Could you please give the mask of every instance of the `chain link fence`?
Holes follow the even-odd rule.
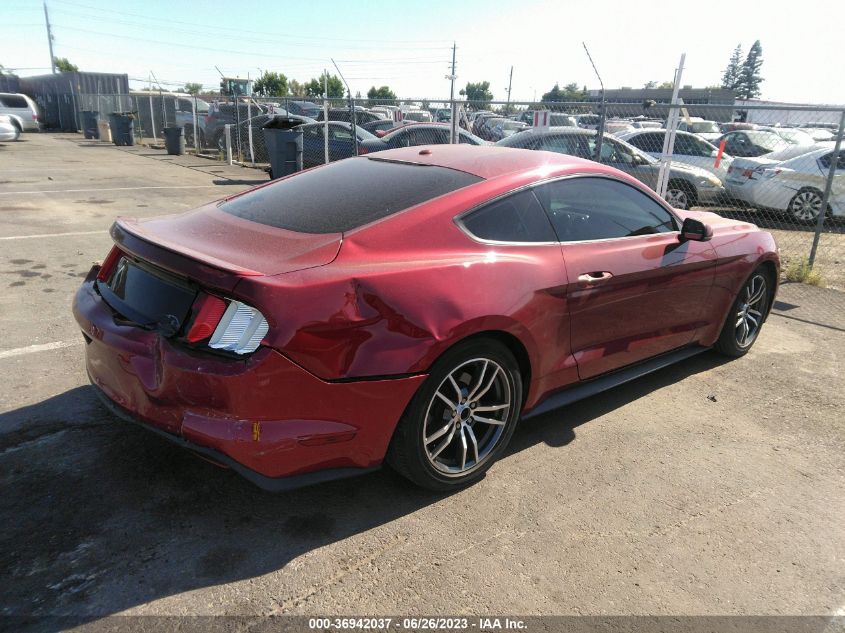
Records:
[[[257,97],[235,103],[231,100],[154,92],[125,95],[80,95],[78,109],[99,112],[100,119],[107,120],[110,112],[134,112],[137,142],[157,142],[166,126],[184,127],[188,148],[215,158],[267,170],[270,162],[263,128],[273,117],[283,117],[289,126],[302,131],[302,168],[308,168],[357,155],[408,146],[455,143],[503,146],[568,154],[608,164],[630,174],[658,192],[675,208],[707,210],[729,218],[751,222],[774,233],[779,243],[786,277],[845,290],[845,153],[842,138],[845,110],[833,107],[695,103],[603,103],[596,101],[564,103],[494,102],[478,103],[430,99],[375,100],[363,99],[312,99],[288,97]]]

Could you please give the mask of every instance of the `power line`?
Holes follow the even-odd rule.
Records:
[[[316,36],[294,35],[250,29],[242,29],[231,27],[216,27],[212,25],[204,25],[204,28],[222,29],[225,33],[240,32],[252,35],[261,34],[267,35],[276,39],[281,38],[291,38],[308,40],[323,41],[372,42],[372,38],[337,38]],[[90,9],[99,13],[111,13],[123,16],[130,16],[155,22],[157,26],[161,26],[161,21],[159,17],[152,17],[121,10],[112,10],[66,0],[51,0],[60,4]],[[384,40],[380,39],[378,44],[391,43],[406,45],[410,43],[417,43],[446,44],[446,40]],[[168,19],[168,23],[185,25],[195,27],[197,23]]]
[[[58,11],[53,10],[53,14],[57,13],[61,16],[72,16],[109,24],[119,24],[132,27],[150,28],[151,25],[129,20],[100,16],[96,16],[60,8]],[[187,34],[202,37],[227,38],[232,34],[196,28],[187,29],[175,27],[169,23],[163,26],[157,25],[157,31]],[[418,50],[436,50],[441,47],[430,46],[420,47],[410,47],[402,45],[392,47],[380,45],[378,47],[370,46],[358,47],[360,46],[342,45],[341,49],[356,50],[381,50],[385,49]],[[249,38],[250,44],[261,43],[278,46],[279,38],[268,39],[256,37],[251,31]],[[312,48],[326,45],[322,42],[285,42],[285,46],[305,47]],[[224,28],[222,27],[209,27],[213,28]]]

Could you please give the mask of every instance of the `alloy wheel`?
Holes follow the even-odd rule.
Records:
[[[451,371],[438,387],[427,408],[422,431],[425,452],[429,462],[439,473],[451,477],[461,477],[475,470],[487,461],[502,438],[513,406],[511,382],[505,369],[495,361],[485,358],[475,358],[464,362]]]
[[[689,208],[689,195],[685,190],[677,188],[669,188],[666,193],[666,202],[673,208],[685,210]]]
[[[800,222],[810,222],[816,220],[821,211],[822,199],[815,191],[808,190],[799,192],[793,199],[790,205],[790,210],[794,218]]]
[[[752,277],[741,292],[741,297],[736,315],[735,331],[736,343],[741,348],[747,348],[754,342],[760,330],[762,324],[767,298],[767,289],[765,276],[758,273]]]

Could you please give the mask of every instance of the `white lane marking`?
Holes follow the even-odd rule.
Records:
[[[76,340],[72,341],[63,341],[44,344],[32,345],[25,347],[0,351],[0,359],[8,358],[40,352],[64,348],[83,344],[83,340]]]
[[[208,185],[161,186],[120,187],[118,188],[97,188],[75,189],[53,190],[10,191],[0,192],[1,195],[47,194],[54,193],[69,193],[92,192],[123,191],[148,190],[155,189],[155,190],[213,188],[217,188],[221,185],[210,184]]]
[[[108,233],[108,230],[93,230],[91,231],[84,231],[61,233],[40,234],[30,235],[8,236],[0,237],[0,241],[26,239],[71,236],[90,235]]]

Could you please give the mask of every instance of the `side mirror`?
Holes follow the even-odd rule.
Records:
[[[691,218],[686,218],[683,223],[679,238],[680,242],[689,241],[707,241],[712,238],[713,233],[711,227],[698,220]]]

